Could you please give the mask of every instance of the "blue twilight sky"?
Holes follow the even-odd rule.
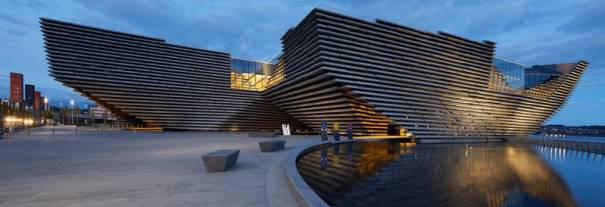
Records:
[[[40,16],[131,33],[166,39],[167,42],[215,50],[231,52],[233,57],[266,60],[280,52],[280,37],[287,29],[295,25],[313,8],[319,6],[369,20],[379,18],[429,31],[445,31],[475,40],[489,40],[497,42],[497,55],[513,59],[526,65],[575,62],[583,58],[591,63],[576,90],[565,107],[547,122],[551,124],[584,125],[594,124],[605,125],[605,2],[597,0],[551,1],[532,0],[522,1],[487,1],[483,0],[439,1],[381,1],[365,0],[343,1],[282,1],[278,0],[258,1],[221,0],[217,1],[185,0],[174,1],[100,0],[61,0],[51,1],[1,0],[0,5],[0,97],[5,98],[8,93],[8,72],[13,71],[24,73],[26,83],[33,83],[56,104],[75,97],[82,105],[86,100],[48,76],[42,37],[38,22]]]

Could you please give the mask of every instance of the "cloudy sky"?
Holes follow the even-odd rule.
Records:
[[[444,1],[380,1],[366,0],[344,1],[253,1],[223,0],[214,1],[194,0],[167,1],[107,0],[61,0],[51,1],[1,0],[0,5],[0,98],[8,95],[8,73],[13,70],[25,74],[25,82],[34,84],[57,104],[73,97],[83,104],[87,99],[80,97],[48,76],[42,37],[38,22],[38,17],[46,17],[109,29],[166,39],[167,42],[221,51],[231,52],[234,57],[265,60],[280,52],[280,37],[289,28],[295,25],[314,7],[321,7],[368,20],[379,18],[429,31],[445,31],[475,40],[489,40],[497,42],[497,55],[518,61],[526,65],[576,62],[582,59],[592,63],[567,105],[547,122],[553,124],[583,125],[596,124],[605,125],[605,13],[605,4],[601,1],[542,1],[538,0],[510,1],[463,0],[454,2]]]

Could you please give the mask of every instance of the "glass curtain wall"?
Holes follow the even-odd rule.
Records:
[[[556,65],[539,65],[537,66],[533,66],[530,68],[526,69],[526,88],[530,88],[539,85],[548,81],[556,78],[560,76],[560,72],[557,71]]]
[[[232,59],[231,64],[231,88],[241,90],[258,91],[262,91],[266,89],[269,85],[269,80],[273,72],[273,64],[261,62],[245,60],[237,59]]]
[[[496,68],[502,75],[507,85],[511,87],[513,90],[525,87],[525,66],[508,60],[497,57],[493,58],[493,64]]]

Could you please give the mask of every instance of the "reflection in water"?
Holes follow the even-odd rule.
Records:
[[[605,206],[605,196],[602,196],[603,185],[605,182],[605,155],[601,154],[570,150],[563,148],[546,147],[541,145],[533,145],[534,151],[558,173],[564,180],[576,201],[579,206],[591,206],[600,207]]]
[[[347,159],[348,161],[352,161],[353,149],[353,144],[351,143],[346,143],[347,147]]]
[[[462,145],[419,145],[392,141],[386,142],[346,143],[346,153],[341,152],[340,146],[327,147],[310,153],[300,158],[297,165],[300,173],[310,186],[329,204],[335,206],[576,206],[575,202],[562,179],[534,153],[534,149],[526,145],[494,144]]]
[[[522,187],[521,191],[527,195],[515,195],[521,199],[516,199],[529,202],[525,206],[532,203],[534,207],[539,202],[545,203],[537,206],[575,206],[575,202],[563,181],[556,172],[551,169],[529,146],[519,146],[515,147],[507,146],[506,149],[507,152],[505,157],[509,167],[512,168],[520,182],[519,183]]]
[[[328,157],[327,153],[328,149],[327,148],[323,148],[324,149],[321,149],[320,166],[320,167],[322,170],[326,168],[328,164]]]
[[[533,150],[542,155],[543,158],[549,160],[557,162],[564,162],[568,159],[571,159],[575,161],[588,161],[594,163],[601,163],[601,164],[605,163],[605,155],[597,153],[582,151],[571,150],[563,148],[559,148],[549,147],[541,145],[533,145]]]

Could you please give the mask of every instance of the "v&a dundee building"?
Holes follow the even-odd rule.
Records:
[[[474,41],[443,32],[426,32],[384,20],[368,21],[322,9],[313,9],[299,24],[285,32],[281,39],[282,51],[275,59],[265,62],[251,61],[234,58],[228,53],[170,44],[160,39],[113,31],[44,18],[40,19],[51,75],[57,80],[108,109],[123,120],[168,130],[267,131],[279,130],[282,123],[289,123],[293,131],[318,131],[322,121],[345,123],[351,122],[355,135],[383,135],[395,131],[425,138],[502,138],[526,136],[536,130],[565,103],[589,63],[581,60],[573,63],[527,66],[508,60],[495,57],[496,43],[489,41]]]

